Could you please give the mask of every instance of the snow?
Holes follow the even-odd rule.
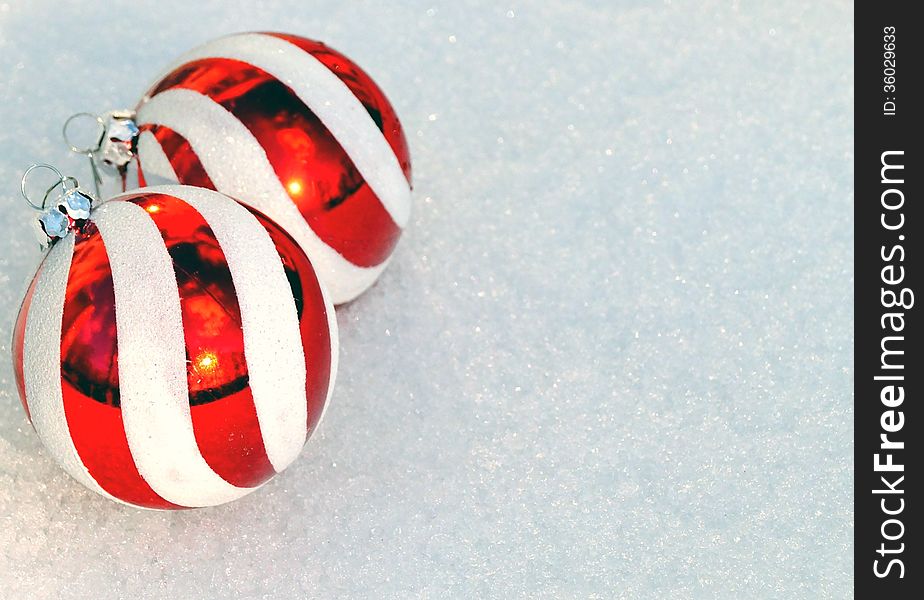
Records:
[[[853,105],[852,8],[848,2],[451,2],[364,3],[116,1],[103,3],[0,0],[0,201],[7,225],[0,243],[0,523],[0,588],[8,598],[409,598],[480,597],[643,598],[844,598],[852,588]],[[70,113],[132,106],[151,79],[180,53],[217,35],[244,30],[280,30],[324,40],[361,64],[388,94],[404,123],[413,156],[415,186],[411,222],[390,266],[374,289],[338,311],[342,352],[333,405],[299,460],[264,488],[237,502],[213,509],[163,513],[124,508],[85,490],[51,462],[25,418],[13,383],[8,341],[21,294],[39,259],[18,185],[29,163],[49,161],[89,182],[84,158],[66,153],[59,128]]]

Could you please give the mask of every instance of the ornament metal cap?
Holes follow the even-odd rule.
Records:
[[[109,111],[100,115],[85,112],[75,113],[66,120],[62,128],[62,134],[65,142],[72,152],[84,155],[89,159],[97,195],[101,195],[100,190],[102,179],[99,168],[124,176],[129,164],[136,155],[138,139],[140,131],[135,121],[136,117],[135,111],[127,109]],[[85,146],[77,145],[73,142],[68,132],[70,126],[79,119],[93,119],[96,123],[96,132],[90,143]]]
[[[79,187],[79,183],[76,178],[64,175],[52,165],[42,163],[31,165],[24,173],[21,182],[21,194],[31,208],[40,213],[39,217],[34,221],[40,245],[44,248],[51,246],[54,242],[74,231],[81,229],[89,219],[91,210],[95,200],[93,196]],[[40,203],[36,203],[30,198],[26,188],[29,175],[37,169],[46,169],[52,171],[58,179],[46,190]],[[60,190],[50,204],[49,199],[56,190]]]

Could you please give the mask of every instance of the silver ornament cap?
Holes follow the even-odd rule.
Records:
[[[46,164],[34,164],[27,169],[22,178],[21,185],[22,195],[31,208],[40,214],[33,222],[40,245],[45,249],[58,240],[84,227],[89,220],[91,211],[95,201],[92,195],[79,187],[79,182],[73,176],[65,176],[56,167]],[[51,170],[58,177],[45,192],[40,203],[33,201],[26,190],[29,175],[37,169]]]
[[[137,143],[140,131],[135,121],[135,112],[128,110],[115,110],[102,115],[103,125],[103,134],[94,153],[97,159],[105,165],[118,169],[122,169],[135,157],[137,150]]]

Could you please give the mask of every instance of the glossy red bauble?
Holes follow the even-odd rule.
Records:
[[[291,35],[272,33],[248,33],[219,38],[184,55],[155,82],[138,106],[140,183],[177,182],[216,189],[267,214],[293,236],[309,256],[336,303],[348,301],[370,286],[383,270],[409,217],[411,168],[407,144],[394,109],[370,77],[346,57],[321,43]]]
[[[336,322],[309,260],[297,244],[271,220],[213,191],[181,186],[163,186],[128,193],[94,208],[84,229],[61,238],[50,249],[31,284],[15,325],[13,353],[16,377],[23,403],[39,436],[54,458],[75,478],[97,493],[130,504],[154,509],[217,505],[247,494],[292,462],[319,421],[331,391],[336,367]]]

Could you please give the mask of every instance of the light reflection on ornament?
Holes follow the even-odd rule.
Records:
[[[294,179],[289,181],[287,185],[287,189],[290,195],[295,196],[300,195],[302,191],[303,187],[300,181]]]
[[[218,360],[216,354],[210,351],[203,351],[196,358],[195,363],[198,371],[208,373],[213,371],[217,368]]]

